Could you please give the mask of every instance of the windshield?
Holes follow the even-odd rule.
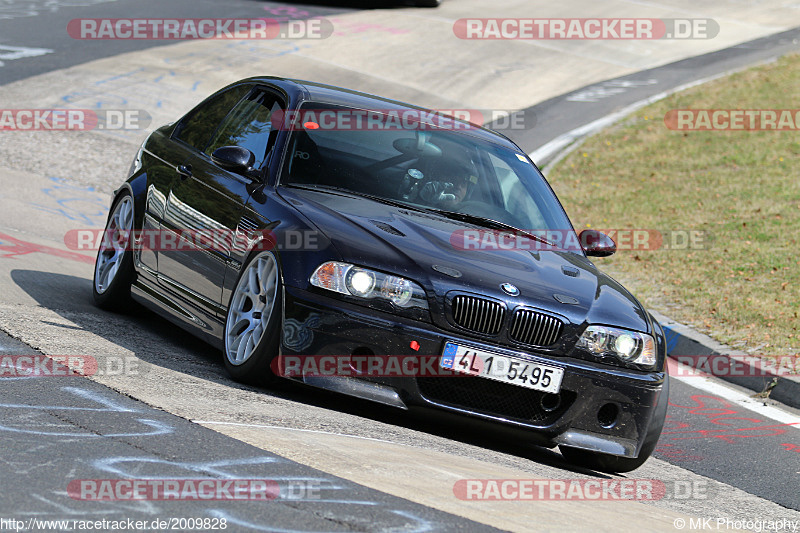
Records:
[[[389,112],[367,112],[324,104],[306,103],[295,118],[282,180],[282,184],[307,187],[332,188],[377,199],[440,212],[464,214],[474,218],[489,219],[522,230],[571,230],[571,225],[548,185],[523,154],[482,140],[462,131],[472,126],[450,124],[447,128],[417,123],[393,123]],[[352,119],[360,113],[369,113],[368,121],[362,114],[360,122]]]

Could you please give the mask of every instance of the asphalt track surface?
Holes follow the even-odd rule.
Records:
[[[400,528],[410,530],[481,530],[487,526],[339,478],[285,458],[190,422],[195,417],[164,412],[97,383],[79,377],[3,380],[0,416],[3,474],[0,478],[0,516],[89,519],[95,517],[225,517],[242,529],[333,530],[376,530]],[[539,477],[584,477],[592,474],[568,468],[557,453],[493,439],[470,426],[425,413],[416,418],[364,402],[288,385],[261,392],[239,386],[226,378],[218,353],[174,330],[143,310],[124,317],[107,315],[91,307],[89,282],[80,276],[48,272],[30,259],[36,254],[14,258],[17,264],[7,280],[53,315],[53,324],[64,322],[62,335],[88,331],[130,348],[150,366],[218,386],[229,393],[264,397],[264,401],[288,402],[288,406],[271,422],[313,431],[340,428],[356,418],[352,434],[465,456],[480,454],[483,459]],[[673,379],[668,425],[655,454],[665,465],[651,461],[632,476],[654,478],[667,472],[672,479],[702,481],[710,490],[703,501],[665,502],[664,508],[701,516],[748,516],[760,508],[764,519],[779,518],[780,507],[753,503],[760,499],[799,511],[800,431],[790,423],[773,420],[757,409],[763,402],[739,403],[690,383]],[[538,126],[512,137],[530,152],[569,130],[662,91],[795,50],[797,33],[793,31],[584,88],[531,107]],[[317,483],[323,498],[306,499],[288,494],[267,505],[244,502],[215,504],[182,502],[87,502],[70,499],[65,491],[70,480],[121,477],[176,479],[185,477],[258,478]],[[6,62],[0,70],[2,84],[88,61],[165,43],[126,41],[78,44],[63,34],[64,21],[82,16],[105,17],[123,16],[132,2],[42,9],[37,15],[0,19],[1,44],[24,42],[26,47],[48,49],[55,52]],[[180,16],[190,5],[196,16],[247,16],[254,3],[240,0],[227,4],[223,14],[210,2],[136,2],[137,10],[152,5],[163,16]],[[300,405],[329,417],[311,429],[287,418]],[[0,354],[33,353],[30,347],[8,337],[0,338]],[[125,337],[107,333],[106,325],[114,323],[129,331]],[[322,6],[318,14],[344,13],[350,8]],[[187,389],[186,396],[203,396],[203,390]],[[12,242],[0,235],[0,247]],[[155,348],[134,347],[139,342]],[[254,421],[242,415],[243,424]]]
[[[253,529],[316,531],[343,531],[386,530],[423,531],[433,529],[494,532],[493,528],[379,492],[327,474],[267,452],[111,391],[103,385],[78,377],[4,378],[0,414],[0,431],[4,432],[0,489],[2,496],[2,518],[18,518],[28,525],[48,520],[66,520],[70,529],[74,527],[72,520],[125,520],[144,521],[197,518],[225,520],[230,530]],[[121,478],[143,480],[267,480],[275,483],[279,490],[256,495],[254,501],[122,501],[98,503],[69,496],[68,486],[76,480],[116,479]],[[3,352],[36,353],[7,337],[0,341]],[[34,525],[31,530],[45,529]]]
[[[9,6],[0,6],[0,61],[3,53],[2,45],[17,45],[24,42],[24,47],[54,51],[41,55],[28,57],[23,61],[9,61],[4,65],[0,74],[0,83],[4,84],[56,69],[60,69],[105,57],[111,57],[127,52],[165,45],[174,43],[166,40],[106,40],[89,42],[70,38],[64,31],[69,20],[80,18],[124,18],[156,16],[160,18],[175,18],[186,17],[189,12],[193,18],[211,17],[228,18],[265,16],[264,7],[275,6],[275,19],[283,18],[283,9],[292,5],[254,0],[226,0],[223,6],[212,0],[119,0],[115,1],[99,0],[33,0],[29,2],[12,0]],[[315,16],[328,16],[349,11],[347,7],[323,6],[303,6],[303,10],[311,12]]]
[[[519,112],[537,126],[510,135],[514,141],[530,153],[562,135],[633,104],[696,82],[716,77],[727,72],[737,70],[743,67],[771,60],[782,55],[799,51],[800,27],[737,45],[726,49],[709,53],[590,85],[550,99]],[[536,161],[540,166],[548,161]]]

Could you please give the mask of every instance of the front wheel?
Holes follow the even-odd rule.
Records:
[[[261,252],[250,260],[243,269],[231,298],[226,321],[224,337],[225,366],[230,375],[238,382],[261,385],[273,381],[274,375],[270,368],[270,363],[278,354],[282,310],[279,268],[274,254],[270,252]]]
[[[633,471],[643,465],[655,450],[665,422],[669,393],[669,376],[665,375],[664,385],[659,397],[658,404],[640,452],[638,458],[629,458],[616,456],[564,446],[559,446],[562,456],[570,463],[597,471],[611,473],[621,473]]]
[[[93,282],[93,296],[97,306],[105,310],[121,311],[131,303],[130,291],[135,275],[133,263],[131,240],[134,217],[134,203],[131,194],[126,191],[121,194],[115,202],[108,220],[96,260]]]

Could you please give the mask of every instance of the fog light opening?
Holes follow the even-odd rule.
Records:
[[[619,414],[619,408],[616,404],[608,403],[598,410],[597,417],[600,426],[607,429],[613,428],[617,422]]]
[[[561,398],[560,394],[543,394],[540,400],[540,404],[543,410],[547,412],[552,412],[556,410],[560,407],[561,403]]]
[[[369,348],[361,346],[356,348],[351,351],[351,356],[370,357],[375,355],[373,351]],[[354,374],[362,374],[364,369],[369,368],[369,364],[354,365],[352,359],[349,364],[350,368]]]

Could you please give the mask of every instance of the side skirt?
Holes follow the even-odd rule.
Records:
[[[174,294],[160,286],[155,286],[139,276],[131,288],[131,295],[134,300],[193,335],[198,337],[221,350],[223,346],[222,337],[224,326],[217,318],[189,305]]]

